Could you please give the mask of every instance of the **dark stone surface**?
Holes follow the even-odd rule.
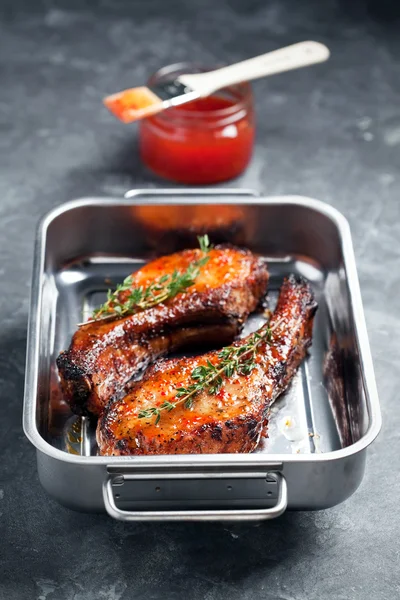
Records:
[[[400,138],[399,4],[386,2],[213,0],[84,1],[80,0],[1,1],[0,42],[1,85],[0,90],[0,276],[1,280],[0,379],[0,598],[39,600],[218,599],[319,600],[330,597],[337,600],[392,599],[400,597],[399,552],[400,439],[399,376]],[[318,513],[288,513],[278,521],[256,525],[123,525],[104,516],[77,514],[59,506],[44,494],[37,479],[34,449],[22,434],[21,421],[29,284],[35,223],[42,213],[71,198],[96,194],[121,194],[129,187],[163,186],[140,168],[135,150],[136,128],[120,125],[98,104],[102,94],[144,82],[148,73],[167,63],[191,58],[205,63],[234,62],[302,39],[320,39],[332,48],[332,60],[326,65],[256,82],[258,137],[255,157],[247,173],[234,185],[257,188],[270,194],[297,193],[323,199],[345,213],[351,224],[384,420],[383,432],[370,449],[366,475],[360,490],[343,505]]]

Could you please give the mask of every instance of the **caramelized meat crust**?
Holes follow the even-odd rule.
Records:
[[[168,301],[130,316],[110,321],[100,321],[82,326],[73,336],[69,349],[60,354],[57,361],[63,393],[74,413],[99,415],[111,398],[115,398],[125,391],[128,383],[139,371],[164,354],[190,344],[210,342],[221,345],[231,342],[240,331],[243,323],[265,295],[268,281],[268,272],[264,261],[249,251],[231,247],[216,247],[209,251],[209,261],[202,267],[195,284]],[[202,257],[201,250],[192,249],[159,258],[147,264],[133,274],[133,286],[147,286],[155,280],[176,270],[183,272],[194,261]]]
[[[304,358],[311,343],[313,320],[317,305],[309,285],[304,281],[291,277],[283,282],[277,306],[270,322],[272,332],[270,340],[264,339],[258,347],[253,370],[247,375],[234,374],[224,382],[218,394],[212,395],[203,391],[196,396],[190,410],[181,404],[170,411],[163,411],[157,424],[154,418],[139,418],[139,412],[162,404],[166,401],[174,402],[177,388],[186,387],[192,383],[191,373],[197,367],[206,365],[208,360],[215,365],[219,360],[217,351],[192,358],[162,360],[150,367],[141,381],[137,381],[127,396],[109,405],[98,422],[97,439],[101,455],[187,454],[196,453],[249,453],[257,447],[261,434],[267,423],[268,408],[287,387],[300,363]],[[246,339],[235,342],[236,346],[246,343]]]

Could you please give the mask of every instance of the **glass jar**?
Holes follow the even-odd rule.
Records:
[[[247,82],[217,92],[208,98],[202,98],[181,106],[171,108],[141,121],[139,125],[139,150],[142,161],[148,168],[161,177],[178,182],[189,184],[210,184],[228,180],[236,177],[244,171],[251,158],[254,142],[255,133],[253,103],[251,88]],[[148,81],[149,86],[170,81],[185,73],[198,73],[210,70],[190,63],[181,63],[163,68],[154,74]]]

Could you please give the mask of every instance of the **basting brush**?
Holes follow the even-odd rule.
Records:
[[[319,42],[311,41],[299,43],[240,62],[236,64],[205,73],[187,74],[181,75],[172,81],[148,87],[144,86],[128,89],[104,98],[104,104],[117,118],[126,123],[141,119],[157,113],[171,107],[181,105],[197,99],[206,97],[223,88],[232,85],[326,61],[329,57],[330,53],[327,47]]]

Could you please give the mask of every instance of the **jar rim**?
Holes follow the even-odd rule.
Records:
[[[237,84],[217,91],[221,92],[233,90],[240,93],[241,97],[233,100],[231,105],[227,107],[204,111],[194,110],[185,110],[181,104],[179,107],[179,117],[175,114],[174,119],[178,118],[191,121],[204,119],[206,114],[208,118],[222,119],[238,113],[246,109],[248,105],[252,100],[252,92],[251,85],[247,82]],[[157,84],[164,80],[167,81],[169,76],[173,75],[176,77],[183,74],[190,73],[200,73],[214,70],[223,67],[221,64],[208,67],[192,62],[179,62],[161,68],[150,76],[147,82],[148,87]],[[162,119],[168,118],[169,109],[164,110],[151,118]]]

